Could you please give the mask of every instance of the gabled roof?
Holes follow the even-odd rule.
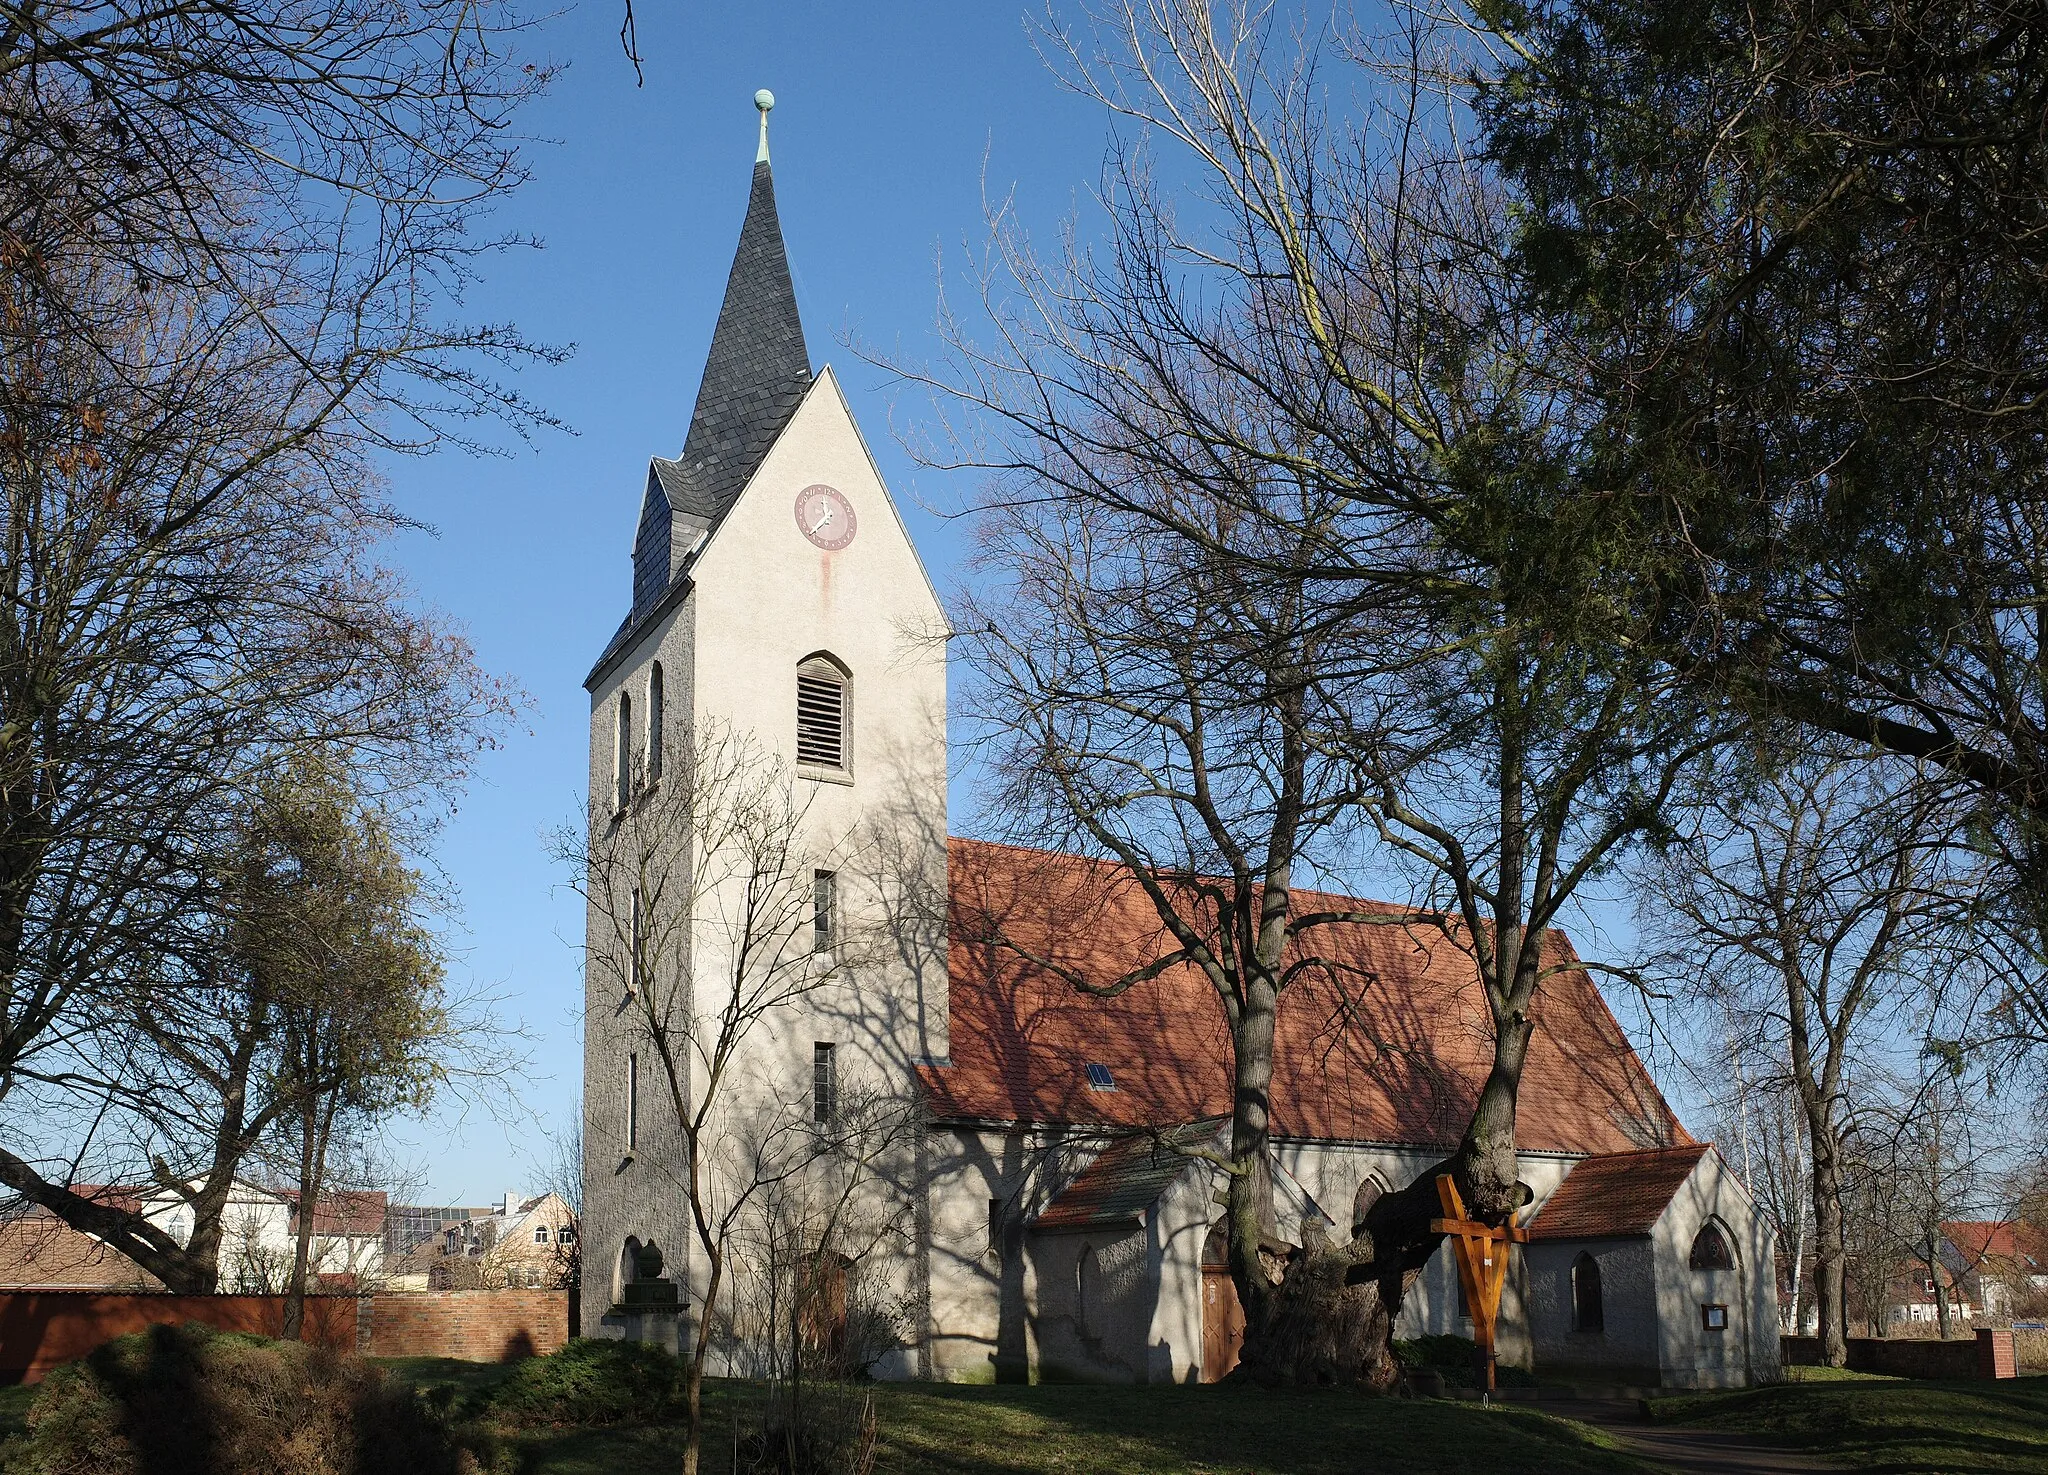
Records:
[[[1564,1181],[1544,1204],[1530,1227],[1533,1240],[1544,1240],[1647,1236],[1711,1146],[1694,1143],[1663,1148],[1590,1156],[1573,1165]]]
[[[1226,1123],[1220,1117],[1159,1133],[1119,1139],[1108,1146],[1033,1220],[1033,1228],[1065,1230],[1131,1224],[1190,1166],[1189,1149],[1214,1144]]]
[[[1089,996],[1025,956],[1043,957],[1106,984],[1171,947],[1150,903],[1118,866],[1049,852],[957,839],[949,842],[950,1063],[921,1070],[935,1117],[948,1120],[1160,1128],[1228,1113],[1231,1099],[1227,1029],[1214,990],[1192,969],[1174,968],[1111,999]],[[1492,1059],[1490,1019],[1472,962],[1427,916],[1406,908],[1302,891],[1298,907],[1368,913],[1384,922],[1336,924],[1309,934],[1314,950],[1329,966],[1304,972],[1282,995],[1272,1099],[1274,1132],[1283,1137],[1452,1148],[1464,1129]],[[1578,1155],[1690,1140],[1652,1084],[1587,974],[1566,966],[1543,985],[1521,1094],[1518,1139],[1526,1150]],[[1091,1088],[1086,1066],[1109,1066],[1114,1089]],[[1557,962],[1572,961],[1560,934]]]
[[[117,1251],[39,1208],[0,1220],[0,1289],[161,1289],[161,1282]]]
[[[1941,1224],[1942,1233],[1969,1269],[1988,1262],[2000,1262],[2029,1274],[2048,1274],[2048,1232],[2026,1221],[1952,1221]]]
[[[361,1236],[380,1235],[384,1232],[388,1207],[388,1195],[381,1191],[355,1190],[328,1190],[316,1197],[313,1215],[313,1232],[318,1235],[339,1236]],[[285,1189],[280,1194],[290,1206],[292,1230],[297,1230],[300,1195],[296,1189]]]

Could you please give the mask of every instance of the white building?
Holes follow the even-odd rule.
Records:
[[[1213,1133],[1229,1099],[1219,1018],[1205,986],[1171,973],[1104,1002],[1020,961],[1033,946],[1065,949],[1064,965],[1111,979],[1159,948],[1157,920],[1110,875],[1069,857],[946,838],[944,614],[830,367],[812,371],[781,239],[764,137],[738,246],[681,457],[652,459],[641,496],[629,613],[590,674],[593,825],[615,828],[679,775],[671,758],[707,723],[753,735],[793,771],[818,853],[857,833],[886,865],[818,872],[818,937],[857,923],[888,928],[894,945],[752,1035],[736,1094],[767,1107],[858,1081],[926,1103],[926,1127],[883,1174],[901,1242],[861,1264],[864,1294],[895,1309],[905,1342],[881,1373],[975,1380],[1037,1376],[1180,1382],[1220,1376],[1234,1360],[1234,1296],[1215,1268],[1216,1172],[1156,1144]],[[1614,1348],[1590,1325],[1567,1333],[1571,1365],[1679,1385],[1741,1381],[1777,1368],[1770,1237],[1736,1180],[1675,1121],[1584,972],[1548,982],[1520,1102],[1524,1176],[1542,1205],[1591,1158],[1684,1148],[1687,1171],[1655,1213],[1588,1252],[1615,1267],[1603,1295]],[[1423,926],[1333,928],[1319,950],[1344,950],[1376,986],[1346,1004],[1304,981],[1285,994],[1274,1108],[1283,1233],[1344,1236],[1375,1195],[1410,1182],[1454,1148],[1491,1055],[1483,1002],[1463,957]],[[716,1017],[728,945],[709,915],[665,975],[622,966],[618,896],[590,909],[585,1012],[585,1334],[688,1340],[703,1293],[674,1118],[636,1019],[640,988],[672,990],[699,1022]],[[1503,1305],[1502,1354],[1511,1363],[1551,1356],[1557,1249],[1548,1241],[1518,1259]],[[1403,1305],[1401,1333],[1470,1331],[1444,1253]],[[1724,1225],[1733,1266],[1702,1280],[1670,1272],[1708,1217]],[[637,1256],[660,1248],[663,1272],[650,1282]],[[687,1090],[700,1091],[700,1064],[684,1061]]]

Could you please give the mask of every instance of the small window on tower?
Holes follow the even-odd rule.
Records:
[[[639,1094],[638,1053],[629,1053],[627,1062],[626,1083],[626,1146],[629,1153],[637,1148]]]
[[[818,869],[814,874],[813,922],[812,934],[813,950],[819,953],[829,953],[835,940],[837,915],[836,872]]]
[[[846,745],[848,706],[848,685],[845,673],[824,657],[812,657],[799,667],[797,677],[797,759],[803,765],[842,770],[848,767]]]
[[[814,1043],[814,1122],[827,1125],[836,1118],[837,1095],[835,1046],[828,1043]]]

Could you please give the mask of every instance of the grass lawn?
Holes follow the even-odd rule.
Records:
[[[1376,1400],[1338,1393],[1266,1393],[1229,1387],[1123,1389],[1063,1386],[993,1388],[950,1385],[884,1385],[874,1388],[882,1440],[880,1467],[894,1475],[1161,1475],[1195,1472],[1318,1475],[1371,1471],[1400,1475],[1444,1475],[1484,1468],[1514,1469],[1520,1475],[1570,1471],[1638,1475],[1649,1469],[1600,1431],[1517,1405],[1484,1408],[1467,1402]],[[681,1447],[673,1426],[531,1432],[519,1438],[535,1475],[627,1475],[673,1470]],[[706,1475],[724,1475],[728,1468],[733,1421],[758,1394],[746,1384],[707,1384]],[[503,1375],[503,1369],[419,1360],[385,1363],[397,1375],[422,1388],[446,1380],[477,1388]]]
[[[1726,1393],[1693,1394],[1655,1400],[1652,1407],[1658,1420],[1752,1434],[1783,1446],[1808,1450],[1864,1471],[2037,1472],[2048,1468],[2048,1376],[1995,1382],[1934,1382],[1844,1374],[1813,1376],[1821,1370],[1798,1369],[1805,1376],[1784,1385]]]

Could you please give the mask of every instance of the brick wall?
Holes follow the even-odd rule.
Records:
[[[153,1325],[196,1322],[223,1330],[275,1336],[282,1330],[285,1300],[282,1296],[202,1295],[54,1291],[0,1292],[0,1383],[37,1383],[55,1366],[81,1358],[105,1343]],[[358,1342],[358,1302],[354,1297],[316,1296],[307,1298],[306,1338],[340,1348],[353,1348]]]
[[[569,1335],[569,1293],[565,1291],[500,1290],[496,1291],[440,1291],[379,1294],[366,1299],[360,1347],[366,1355],[381,1357],[441,1357],[472,1361],[506,1361],[553,1352],[564,1345]]]
[[[1910,1338],[1847,1338],[1848,1368],[1852,1371],[1874,1373],[1900,1377],[1945,1380],[2014,1377],[2012,1332],[1981,1328],[1972,1338],[1947,1340]],[[1812,1366],[1820,1362],[1820,1345],[1818,1337],[1789,1337],[1781,1339],[1783,1359],[1787,1365]]]

